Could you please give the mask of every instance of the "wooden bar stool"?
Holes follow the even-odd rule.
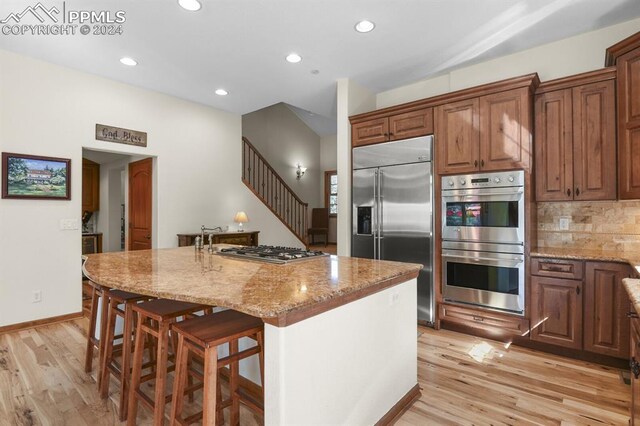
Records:
[[[255,354],[259,355],[260,372],[263,392],[262,399],[264,398],[264,344],[263,335],[264,325],[262,320],[233,310],[227,310],[213,314],[187,320],[175,324],[171,327],[178,335],[178,348],[176,364],[176,374],[174,380],[174,395],[171,416],[171,425],[184,425],[193,423],[202,419],[203,425],[212,426],[221,421],[221,409],[231,405],[230,424],[234,426],[239,424],[240,401],[254,412],[264,415],[263,401],[257,401],[241,391],[239,387],[239,361]],[[204,359],[204,382],[203,411],[183,419],[182,413],[188,363],[191,353]],[[218,370],[226,365],[230,365],[230,398],[222,402],[218,380]],[[238,342],[241,337],[250,337],[257,341],[257,346],[242,351],[238,351]],[[229,342],[229,356],[219,359],[217,347]]]
[[[101,380],[100,394],[103,399],[108,397],[111,372],[120,383],[119,414],[120,421],[125,421],[127,416],[129,379],[131,371],[132,344],[134,321],[134,316],[132,306],[140,302],[154,299],[154,297],[117,290],[109,290],[105,292],[109,302],[107,330],[105,336],[104,353],[100,373],[102,375]],[[124,329],[122,335],[115,335],[116,321],[117,317],[124,319]],[[122,345],[114,346],[114,340],[122,338]],[[116,362],[116,356],[119,352],[121,356],[121,363]],[[125,305],[121,310],[120,305]]]
[[[169,333],[171,325],[177,321],[179,317],[192,316],[195,312],[209,310],[210,306],[163,299],[157,299],[132,305],[133,310],[137,316],[134,350],[133,365],[129,394],[127,424],[132,426],[136,424],[138,401],[140,401],[154,412],[153,419],[153,425],[162,425],[164,420],[164,410],[166,403],[171,400],[171,395],[165,396],[167,373],[176,366],[168,366],[170,337]],[[157,349],[155,371],[142,377],[144,345],[145,335],[157,339]],[[155,395],[152,399],[142,392],[140,385],[144,382],[155,379]]]
[[[108,307],[108,299],[104,294],[109,289],[96,283],[89,281],[91,288],[91,297],[90,322],[87,337],[87,343],[85,361],[85,372],[90,373],[92,369],[94,349],[98,349],[99,363],[99,367],[102,363],[103,359],[104,340],[106,331]],[[95,337],[97,322],[99,298],[100,300],[100,325],[99,338]],[[99,389],[101,385],[101,375],[98,370],[97,379]]]

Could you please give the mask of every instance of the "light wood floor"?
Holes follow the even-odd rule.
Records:
[[[502,344],[443,330],[437,331],[420,327],[418,366],[419,380],[423,397],[399,420],[398,425],[426,425],[449,424],[453,425],[594,424],[627,425],[630,388],[622,383],[618,370],[515,347],[506,348]],[[94,379],[83,371],[87,319],[80,319],[0,336],[0,425],[89,425],[93,426],[118,424],[115,406],[111,400],[104,401],[99,398]],[[150,424],[148,411],[141,407],[138,419],[139,424]],[[243,410],[242,424],[257,424],[258,420]],[[110,391],[115,392],[115,384]]]

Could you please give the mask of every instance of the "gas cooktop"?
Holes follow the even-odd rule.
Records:
[[[283,264],[295,261],[300,261],[329,255],[321,251],[307,250],[298,248],[261,245],[259,246],[223,248],[218,253],[219,255],[245,259],[249,259],[279,264]]]

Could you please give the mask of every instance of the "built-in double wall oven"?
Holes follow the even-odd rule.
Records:
[[[442,262],[443,296],[446,301],[482,306],[488,308],[520,314],[524,314],[524,284],[525,280],[524,267],[525,228],[524,199],[524,171],[514,171],[442,177]]]

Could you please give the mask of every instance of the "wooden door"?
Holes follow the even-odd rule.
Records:
[[[151,157],[143,160],[135,162],[129,164],[129,247],[130,250],[143,250],[152,248],[152,172],[153,161]]]
[[[532,132],[530,97],[528,88],[523,88],[480,97],[480,169],[484,171],[517,169],[521,168],[528,169],[530,165],[533,153],[531,140]]]
[[[573,106],[574,200],[616,200],[616,173],[615,94],[615,85],[613,80],[583,85],[572,88]]]
[[[630,360],[631,368],[631,390],[632,394],[631,403],[631,415],[630,426],[640,426],[640,377],[636,377],[634,373],[634,364],[640,361],[640,319],[635,318],[630,320],[631,326],[630,349],[631,356]],[[636,373],[640,367],[640,366],[635,365]]]
[[[631,272],[628,265],[618,263],[596,262],[586,262],[586,269],[584,307],[584,350],[625,359],[629,357],[629,320],[627,316],[629,300],[622,283],[622,279],[628,277]]]
[[[83,157],[82,168],[82,212],[88,211],[93,212],[98,211],[100,207],[100,196],[99,192],[100,172],[100,165]]]
[[[619,199],[640,199],[640,47],[617,58],[617,64],[618,134],[619,145],[618,149],[619,177]]]
[[[385,117],[354,124],[351,129],[352,135],[352,147],[361,146],[389,141],[389,121],[387,117]]]
[[[535,98],[535,179],[536,201],[568,201],[573,200],[573,178],[572,93],[570,89],[542,93]]]
[[[437,173],[465,173],[479,170],[478,156],[479,152],[479,100],[475,98],[439,106],[435,108],[435,156],[437,160],[438,168]]]
[[[531,339],[537,341],[575,349],[582,349],[582,281],[532,276],[531,281]]]
[[[427,108],[406,113],[394,115],[389,117],[389,140],[398,140],[427,135],[433,133],[433,108]]]

